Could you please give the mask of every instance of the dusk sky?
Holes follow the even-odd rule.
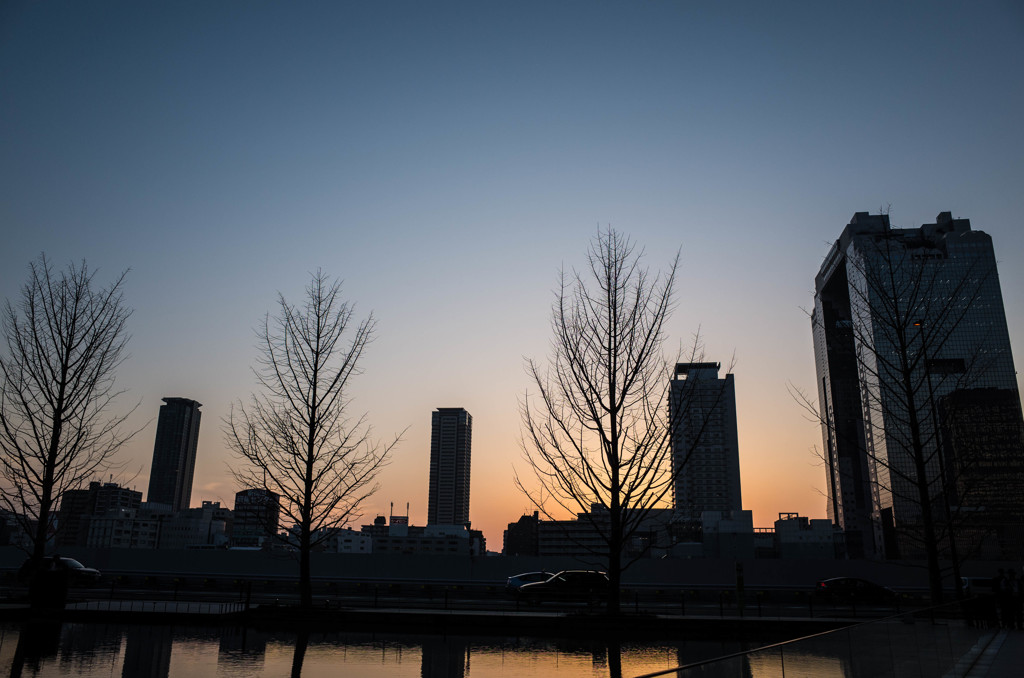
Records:
[[[126,268],[132,355],[117,374],[139,434],[118,454],[126,469],[116,478],[146,492],[160,398],[179,395],[204,403],[192,503],[235,500],[222,424],[232,401],[247,400],[254,388],[255,329],[280,293],[297,302],[316,268],[344,281],[344,296],[378,319],[377,334],[350,395],[382,439],[408,428],[361,520],[409,505],[413,523],[426,523],[430,417],[436,407],[465,407],[473,416],[471,521],[499,551],[503,527],[529,508],[512,483],[513,465],[521,463],[519,401],[530,387],[523,358],[549,355],[550,309],[560,267],[578,266],[599,226],[625,231],[644,249],[649,267],[663,270],[680,250],[676,309],[668,326],[670,352],[700,331],[707,361],[735,362],[743,502],[758,527],[771,526],[780,511],[825,517],[825,474],[814,454],[821,433],[786,392],[788,383],[813,393],[815,380],[810,321],[814,277],[829,246],[855,212],[890,206],[893,225],[914,228],[947,210],[993,236],[1017,369],[1024,360],[1024,11],[1018,2],[301,2],[90,2],[3,2],[0,15],[0,297],[16,299],[30,261],[44,251],[56,266],[85,259],[104,284]]]

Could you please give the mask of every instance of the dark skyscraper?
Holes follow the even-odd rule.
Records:
[[[720,363],[677,363],[670,390],[670,411],[674,413],[671,443],[673,448],[674,504],[677,511],[688,520],[698,520],[702,511],[738,511],[742,509],[735,388],[733,374],[719,378]]]
[[[189,399],[169,397],[163,399],[165,404],[160,408],[147,501],[169,505],[173,511],[189,508],[201,416],[200,403]]]
[[[830,518],[844,530],[849,556],[915,557],[921,554],[923,515],[918,469],[923,467],[935,520],[962,524],[957,514],[979,516],[992,510],[979,504],[1021,483],[1005,481],[1011,469],[1020,474],[1020,446],[1009,443],[1020,426],[1020,404],[991,237],[945,211],[931,224],[905,229],[891,229],[888,216],[856,213],[828,254],[815,280],[815,306],[812,319]],[[968,416],[976,419],[982,411],[1000,420],[985,424],[992,433],[984,441],[976,434],[942,442]],[[1003,519],[993,514],[983,518],[990,526]],[[994,458],[1003,460],[1004,473],[991,463]],[[976,449],[968,450],[963,441],[969,437]]]
[[[469,525],[471,434],[472,416],[463,408],[440,408],[432,414],[432,425],[429,488],[428,525]]]

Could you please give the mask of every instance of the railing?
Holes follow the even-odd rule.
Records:
[[[817,678],[835,678],[903,676],[943,676],[954,678],[966,676],[981,653],[999,630],[981,616],[963,617],[961,603],[951,603],[842,628],[637,677],[673,676],[680,678],[710,678],[744,676],[755,678],[772,678],[788,676],[813,676]],[[970,601],[972,610],[978,610],[978,599]]]
[[[208,602],[186,601],[148,600],[95,600],[69,605],[68,609],[79,611],[125,612],[135,613],[212,615],[227,614],[245,611],[245,604],[241,602]]]

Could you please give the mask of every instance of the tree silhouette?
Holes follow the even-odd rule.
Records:
[[[111,466],[112,456],[136,431],[123,433],[120,428],[132,411],[122,414],[110,413],[120,392],[115,385],[115,370],[124,361],[128,336],[125,325],[131,313],[121,297],[125,272],[106,287],[99,288],[85,262],[56,273],[44,255],[29,264],[29,277],[16,304],[7,299],[4,307],[3,330],[7,351],[0,359],[0,493],[1,504],[14,515],[32,542],[32,558],[37,561],[44,557],[46,546],[55,529],[55,506],[66,490],[74,489]]]
[[[610,585],[608,613],[620,612],[619,587],[623,570],[632,562],[623,552],[655,508],[669,506],[675,476],[683,466],[673,469],[670,432],[682,413],[669,411],[669,392],[673,365],[662,356],[666,322],[670,314],[678,254],[664,276],[651,274],[641,266],[642,254],[627,237],[611,229],[599,232],[590,245],[585,272],[563,272],[552,314],[552,353],[546,370],[530,359],[526,366],[538,394],[527,394],[521,403],[525,472],[516,471],[515,484],[548,519],[560,512],[587,517],[600,545],[596,555],[606,562]]]
[[[306,290],[306,299],[301,306],[292,305],[279,294],[277,315],[267,315],[259,334],[259,368],[253,368],[261,387],[248,404],[234,406],[225,424],[228,445],[245,464],[234,470],[236,481],[244,487],[264,489],[279,494],[282,517],[295,525],[298,533],[286,535],[285,542],[297,538],[300,570],[300,603],[308,608],[312,603],[310,553],[333,536],[331,532],[356,516],[361,503],[378,489],[375,479],[399,437],[387,445],[373,440],[365,415],[350,417],[348,387],[374,331],[373,315],[355,324],[353,306],[340,299],[340,283],[317,271]]]

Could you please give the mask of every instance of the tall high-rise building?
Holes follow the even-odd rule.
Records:
[[[702,511],[740,511],[742,507],[734,378],[730,373],[719,379],[720,363],[703,362],[699,363],[678,363],[675,367],[669,398],[672,453],[672,468],[674,476],[674,505],[678,515],[687,520],[698,520]]]
[[[432,415],[432,424],[427,525],[460,525],[469,526],[470,478],[472,417],[464,408],[438,408]]]
[[[147,498],[147,502],[165,504],[175,511],[189,508],[194,471],[201,415],[201,404],[193,400],[174,397],[163,398],[164,405],[160,408]]]
[[[974,488],[970,496],[958,490],[968,478],[998,485],[1007,477],[992,467],[990,472],[963,471],[969,457],[1019,459],[1019,449],[991,450],[992,440],[1007,441],[1013,436],[991,436],[984,451],[969,452],[961,439],[943,444],[944,417],[954,416],[952,407],[978,407],[977,389],[999,389],[1002,415],[1020,421],[1020,404],[992,242],[989,235],[971,229],[970,222],[941,212],[934,223],[907,229],[892,229],[887,215],[855,214],[825,258],[815,281],[815,304],[812,319],[828,498],[828,516],[844,530],[849,557],[919,557],[924,522],[918,469],[923,467],[930,494],[927,503],[936,521],[956,526],[959,515],[977,514],[985,508],[965,505],[974,497],[991,496],[993,491]],[[955,447],[957,459],[942,449]],[[1007,420],[1005,430],[1013,430],[1015,422]]]

